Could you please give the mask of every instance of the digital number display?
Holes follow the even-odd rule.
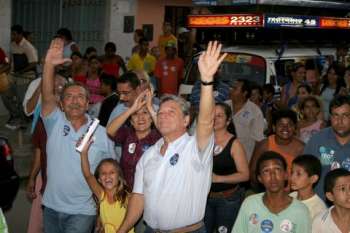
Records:
[[[188,27],[262,27],[263,25],[263,15],[261,14],[233,14],[229,15],[189,15],[188,18]]]

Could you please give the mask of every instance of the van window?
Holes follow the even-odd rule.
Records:
[[[246,79],[250,81],[254,82],[261,86],[265,84],[266,72],[266,63],[263,57],[248,54],[234,53],[228,53],[225,59],[221,65],[218,72],[221,79],[226,83],[232,86],[234,80],[241,79]],[[188,77],[186,77],[186,84],[193,85],[195,81],[199,78],[199,73],[197,64],[198,60],[197,56],[193,61],[192,65],[188,73]]]

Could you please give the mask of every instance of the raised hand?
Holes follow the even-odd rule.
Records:
[[[141,92],[136,99],[131,107],[132,111],[135,112],[142,108],[146,103],[146,97],[148,90],[144,90],[146,91]]]
[[[219,66],[224,59],[227,54],[226,53],[220,56],[222,45],[220,44],[216,41],[212,42],[209,42],[207,49],[200,55],[198,63],[199,72],[200,72],[202,81],[209,82],[213,81],[214,74],[215,74]]]
[[[45,59],[45,64],[55,66],[61,65],[67,62],[71,62],[71,59],[69,58],[64,58],[63,55],[64,42],[63,40],[59,38],[56,38],[51,41],[50,47],[47,52]]]

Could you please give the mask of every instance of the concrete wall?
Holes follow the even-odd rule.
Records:
[[[117,53],[125,59],[130,57],[132,48],[134,45],[133,37],[133,33],[123,33],[124,25],[124,16],[135,16],[137,0],[109,0],[109,7],[107,7],[108,12],[106,13],[109,15],[109,19],[106,25],[106,36],[107,42],[111,41],[117,44]]]
[[[0,47],[7,53],[5,54],[9,54],[10,43],[11,33],[10,35],[11,21],[11,0],[0,0]],[[0,97],[0,115],[4,115],[9,114],[3,105],[3,104]]]
[[[137,17],[136,20],[136,28],[142,28],[142,24],[153,24],[154,29],[153,40],[150,45],[156,45],[159,36],[162,32],[162,25],[164,20],[165,10],[165,6],[193,6],[192,0],[139,0],[136,12]]]

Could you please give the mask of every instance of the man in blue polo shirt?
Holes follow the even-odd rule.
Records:
[[[60,108],[57,106],[54,93],[54,71],[56,66],[60,65],[69,60],[63,57],[63,50],[64,44],[62,39],[54,39],[46,55],[43,75],[42,92],[42,108],[41,113],[47,134],[47,184],[43,198],[44,212],[44,233],[87,233],[91,232],[94,225],[96,212],[92,194],[83,176],[81,169],[80,155],[75,149],[77,142],[87,130],[92,120],[86,113],[89,101],[89,95],[87,90],[82,86],[78,84],[71,84],[65,87],[60,102]],[[95,140],[89,150],[89,159],[91,166],[93,172],[102,158],[113,157],[113,152],[108,150],[110,142],[103,127],[99,126],[95,133]]]
[[[340,96],[334,98],[331,102],[329,107],[331,127],[326,128],[314,135],[306,145],[304,149],[304,154],[312,154],[320,159],[322,166],[322,173],[315,190],[320,197],[324,199],[324,176],[331,170],[342,167],[350,171],[350,96]]]

